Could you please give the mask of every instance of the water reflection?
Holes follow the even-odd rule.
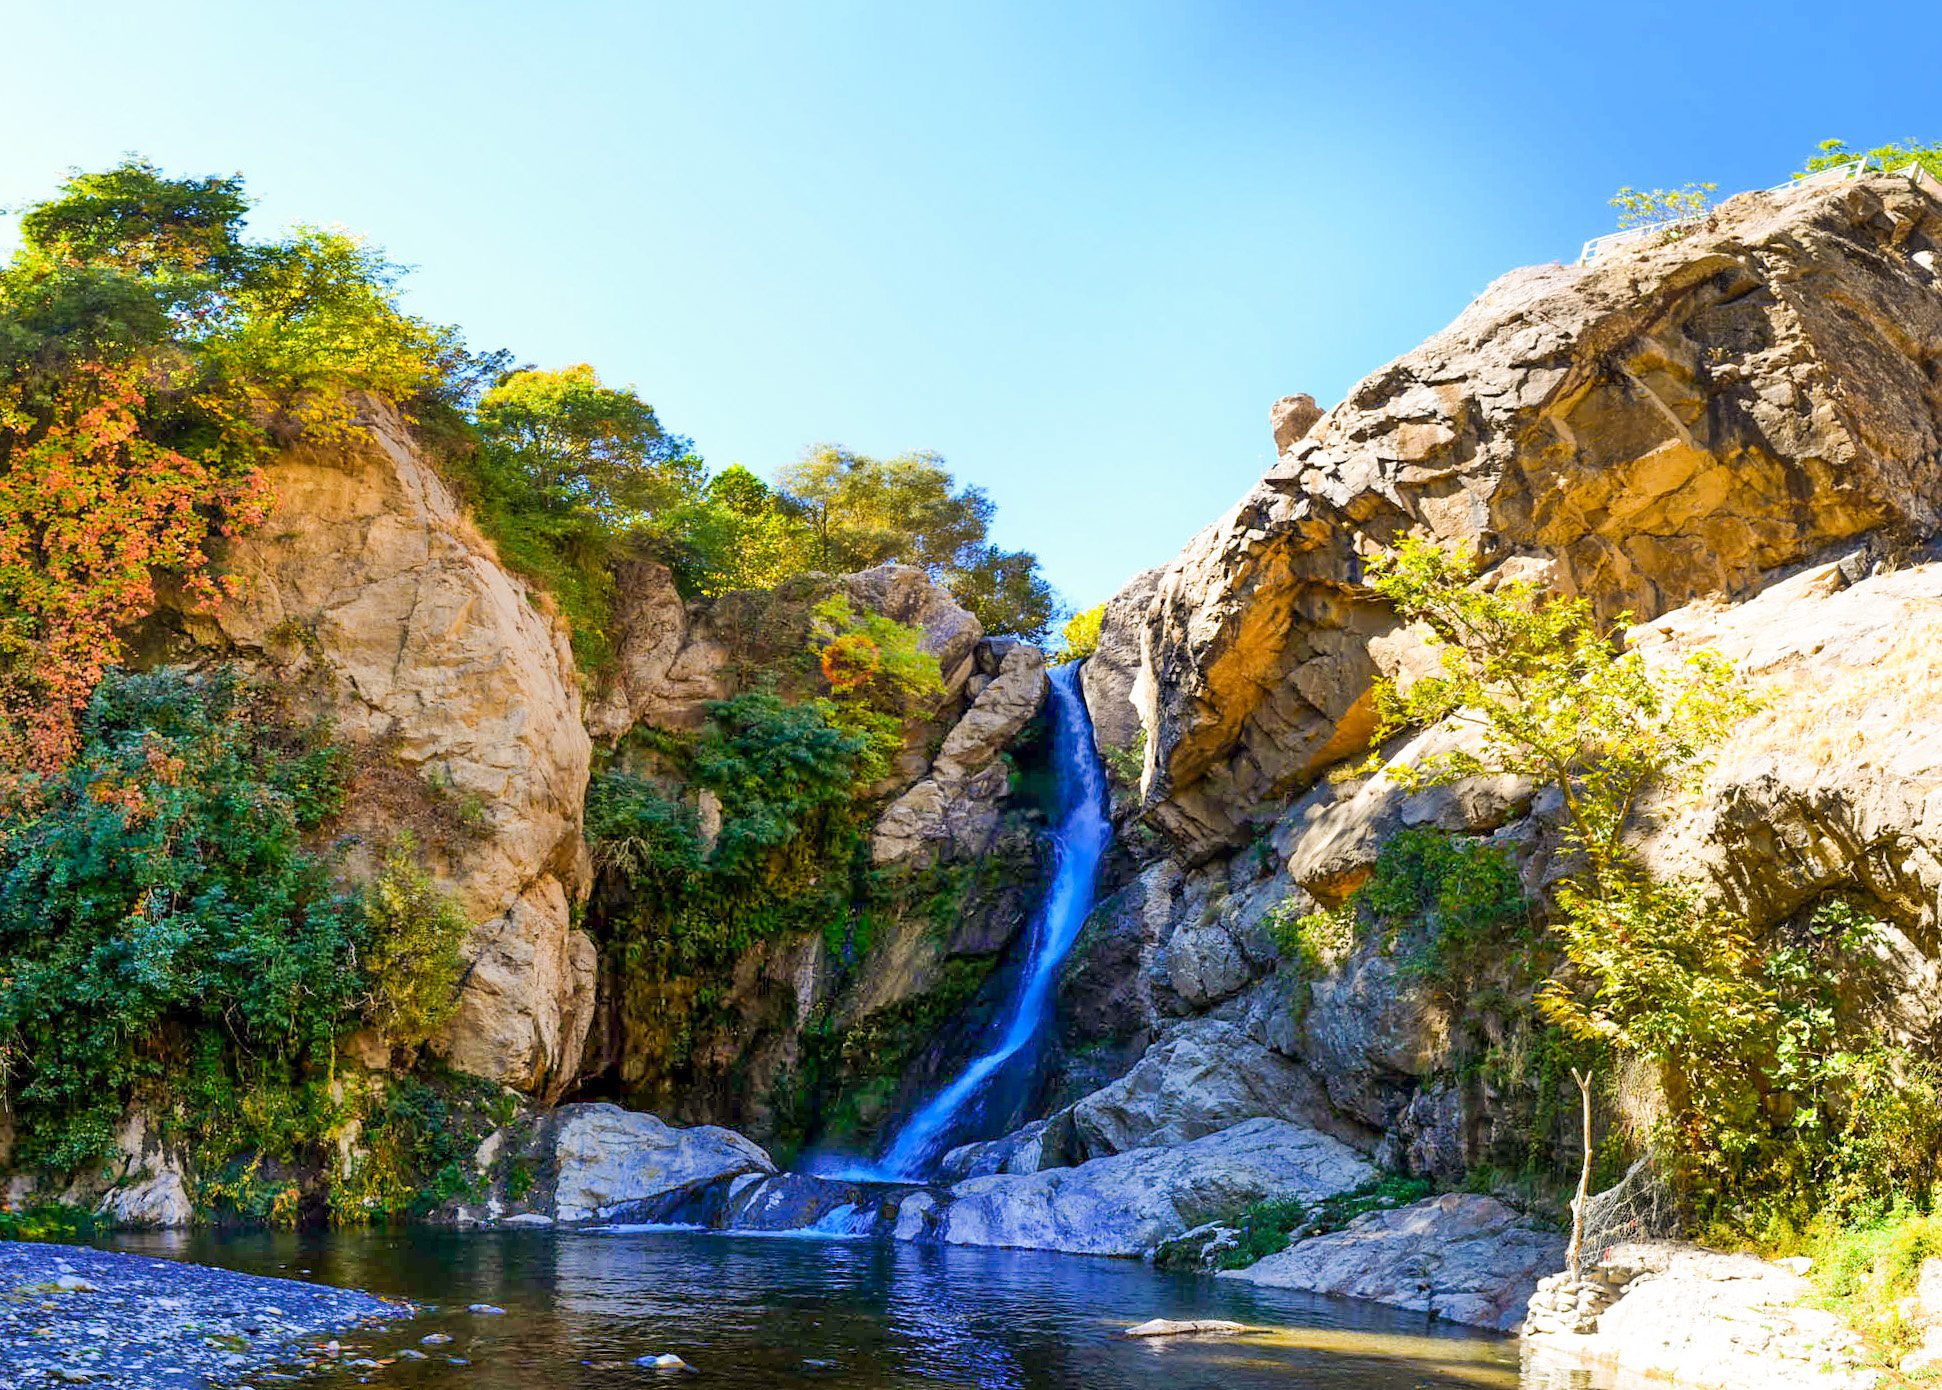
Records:
[[[312,1278],[440,1304],[440,1312],[371,1339],[370,1352],[385,1356],[436,1330],[455,1338],[440,1350],[472,1363],[402,1362],[378,1372],[378,1384],[482,1390],[594,1390],[643,1383],[636,1356],[675,1351],[720,1386],[977,1387],[982,1390],[1167,1386],[1188,1390],[1438,1390],[1442,1387],[1516,1387],[1519,1377],[1515,1346],[1392,1311],[1150,1270],[1136,1263],[1014,1252],[851,1242],[774,1240],[675,1232],[620,1234],[411,1232],[121,1237],[114,1244],[266,1274]],[[1264,1330],[1244,1338],[1139,1343],[1120,1336],[1126,1326],[1153,1316],[1233,1319]],[[481,1318],[461,1311],[473,1301],[503,1306],[505,1318]]]

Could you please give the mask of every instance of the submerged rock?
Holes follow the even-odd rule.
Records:
[[[1130,1338],[1148,1338],[1193,1335],[1237,1335],[1249,1330],[1244,1324],[1225,1320],[1175,1320],[1155,1318],[1126,1329],[1124,1335]]]

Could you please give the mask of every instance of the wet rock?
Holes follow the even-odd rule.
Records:
[[[671,1353],[642,1355],[634,1363],[641,1368],[667,1372],[694,1372],[695,1368],[678,1355]]]

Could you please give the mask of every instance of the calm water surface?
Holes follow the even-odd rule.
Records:
[[[400,1362],[373,1374],[373,1384],[489,1390],[591,1390],[676,1379],[704,1387],[978,1387],[983,1390],[1038,1390],[1042,1387],[1166,1387],[1170,1390],[1439,1390],[1443,1387],[1515,1387],[1520,1383],[1514,1344],[1384,1309],[1184,1275],[1160,1274],[1137,1262],[1018,1252],[674,1232],[578,1233],[408,1231],[363,1233],[129,1235],[109,1242],[120,1248],[262,1274],[307,1278],[442,1305],[438,1311],[369,1338],[367,1355],[387,1356],[436,1330],[455,1337],[426,1363]],[[1247,1338],[1133,1342],[1117,1334],[1153,1316],[1227,1318],[1270,1330]],[[703,1374],[672,1378],[633,1367],[634,1357],[676,1352]],[[504,1307],[504,1318],[479,1317],[461,1310],[476,1301]],[[438,1360],[447,1352],[469,1359],[464,1367]]]

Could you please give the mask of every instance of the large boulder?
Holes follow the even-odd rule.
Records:
[[[1195,856],[1244,839],[1252,816],[1360,747],[1374,720],[1367,696],[1394,618],[1361,587],[1363,557],[1408,531],[1479,548],[1486,565],[1535,563],[1557,588],[1648,620],[1705,594],[1743,595],[1836,544],[1886,529],[1928,535],[1942,518],[1942,402],[1933,387],[1929,347],[1942,332],[1942,281],[1935,270],[1942,204],[1904,179],[1872,178],[1846,184],[1741,195],[1678,241],[1648,240],[1589,268],[1545,266],[1504,276],[1442,333],[1360,383],[1343,402],[1295,438],[1258,486],[1166,566],[1142,612],[1131,701],[1150,740],[1144,790],[1149,816]]]
[[[570,1082],[594,1007],[595,950],[573,918],[589,879],[580,823],[592,749],[581,719],[579,684],[565,630],[545,599],[505,569],[393,408],[367,398],[348,441],[286,449],[267,465],[274,504],[265,523],[230,542],[222,559],[240,594],[208,613],[185,605],[175,617],[202,653],[253,663],[296,690],[313,690],[333,721],[336,737],[365,749],[349,812],[351,838],[369,849],[414,829],[442,888],[453,894],[473,922],[457,1013],[434,1046],[453,1067],[549,1097]]]
[[[1539,1279],[1563,1263],[1564,1238],[1542,1228],[1495,1198],[1454,1192],[1399,1209],[1365,1213],[1337,1232],[1303,1240],[1246,1268],[1224,1272],[1222,1276],[1265,1286],[1366,1299],[1454,1322],[1511,1332],[1523,1322],[1526,1306]]]
[[[774,1174],[775,1166],[765,1151],[737,1132],[713,1126],[675,1127],[648,1113],[624,1110],[610,1103],[564,1105],[551,1112],[526,1117],[486,1138],[475,1160],[487,1195],[482,1202],[458,1204],[444,1214],[456,1222],[509,1221],[515,1224],[575,1224],[654,1217],[691,1195],[736,1176]]]
[[[1726,1254],[1675,1245],[1642,1243],[1617,1247],[1601,1273],[1616,1273],[1623,1280],[1621,1296],[1598,1316],[1594,1331],[1584,1333],[1526,1328],[1524,1343],[1527,1364],[1540,1375],[1562,1379],[1592,1373],[1623,1378],[1621,1383],[1665,1383],[1770,1390],[1870,1390],[1882,1381],[1859,1338],[1833,1312],[1814,1306],[1814,1288],[1795,1271],[1745,1254]]]
[[[1030,1248],[1105,1255],[1143,1255],[1163,1241],[1217,1216],[1230,1215],[1256,1202],[1282,1197],[1311,1202],[1352,1190],[1372,1178],[1375,1171],[1349,1146],[1309,1128],[1283,1120],[1255,1119],[1180,1145],[1138,1149],[1069,1167],[1051,1168],[1028,1174],[999,1173],[961,1181],[940,1197],[924,1193],[923,1220],[899,1221],[900,1238],[934,1238],[952,1244]]]
[[[1181,1144],[1259,1117],[1281,1118],[1326,1130],[1333,1122],[1326,1094],[1308,1069],[1251,1039],[1234,1024],[1203,1017],[1181,1023],[1151,1047],[1125,1076],[1068,1107],[1071,1141],[1076,1157],[1083,1160],[1149,1147]]]
[[[992,667],[970,705],[946,735],[926,776],[890,804],[879,817],[872,836],[872,857],[877,865],[965,861],[987,854],[997,837],[1002,803],[1009,792],[1009,771],[999,756],[1043,707],[1049,685],[1043,653],[1031,644],[1005,639],[980,644],[981,660]]]

